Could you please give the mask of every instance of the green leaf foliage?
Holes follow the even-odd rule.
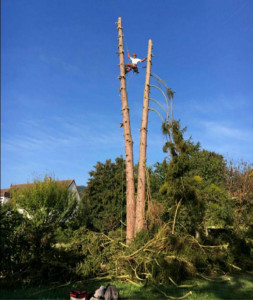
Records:
[[[124,222],[126,213],[125,210],[125,163],[123,158],[116,158],[114,162],[108,160],[104,163],[99,162],[94,166],[94,170],[89,172],[90,176],[88,183],[83,193],[82,201],[83,209],[84,209],[83,214],[86,215],[86,224],[90,229],[95,230],[108,232],[117,228],[120,226],[121,222]]]
[[[76,210],[77,204],[75,197],[69,192],[66,185],[59,184],[56,180],[51,180],[51,178],[45,177],[43,181],[35,181],[34,183],[25,185],[22,187],[15,187],[11,188],[11,197],[16,208],[22,211],[23,215],[30,219],[35,226],[55,224],[53,225],[63,224],[69,220],[74,214]]]
[[[186,128],[181,129],[179,122],[173,120],[171,128],[168,128],[173,139],[172,141],[165,144],[164,150],[168,151],[170,155],[170,159],[167,165],[167,170],[164,184],[161,186],[160,191],[164,198],[167,214],[165,214],[165,219],[172,220],[175,214],[176,208],[179,202],[182,202],[182,206],[179,209],[178,224],[188,232],[192,234],[198,231],[204,232],[206,227],[219,224],[221,226],[227,225],[232,223],[233,215],[233,206],[228,193],[225,188],[226,176],[226,163],[221,155],[205,150],[201,150],[199,143],[194,144],[191,139],[185,140],[183,136]]]
[[[48,180],[46,176],[43,182],[36,181],[32,184],[25,185],[22,187],[11,189],[12,202],[2,205],[1,212],[1,234],[1,256],[2,276],[15,281],[30,282],[39,282],[48,281],[61,278],[67,281],[72,274],[71,264],[73,268],[73,255],[65,251],[63,252],[58,249],[54,248],[55,241],[55,233],[57,228],[66,226],[70,219],[73,218],[77,209],[77,203],[74,197],[67,191],[67,187],[59,185],[57,182]]]

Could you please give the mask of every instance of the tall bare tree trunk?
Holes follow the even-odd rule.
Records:
[[[146,187],[146,159],[147,137],[148,115],[149,98],[150,86],[150,81],[152,58],[152,40],[149,40],[148,47],[147,65],[146,70],[146,76],[144,92],[143,101],[143,112],[142,116],[140,141],[139,158],[138,181],[137,193],[136,210],[136,215],[135,234],[144,229],[145,225],[145,209]]]
[[[122,22],[119,16],[117,25],[118,29],[119,50],[120,70],[120,77],[119,75],[120,82],[120,86],[122,109],[123,120],[124,134],[125,143],[126,165],[126,243],[128,243],[134,238],[135,230],[135,197],[134,174],[133,151],[133,141],[131,135],[130,121],[129,114],[129,110],[126,89],[125,67],[124,58],[123,37]]]

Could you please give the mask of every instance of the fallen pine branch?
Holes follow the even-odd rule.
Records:
[[[98,233],[101,235],[105,237],[112,242],[117,242],[115,240],[111,238],[107,235],[103,233]],[[127,248],[130,247],[122,242],[118,241],[121,246],[122,244],[122,246]]]
[[[191,294],[192,296],[192,291],[189,291],[188,293],[181,297],[177,297],[169,296],[168,299],[171,300],[169,299],[174,300],[179,300],[184,299],[190,296]]]
[[[199,273],[197,273],[198,276],[208,281],[214,281],[214,280],[203,275]]]
[[[154,243],[158,241],[161,241],[167,239],[165,238],[160,238],[158,239],[154,238],[152,239],[145,244],[145,245],[138,249],[134,252],[131,254],[125,256],[121,256],[121,258],[127,258],[135,256],[137,254],[143,250],[144,250]]]
[[[227,264],[233,267],[233,268],[237,270],[241,271],[243,270],[239,267],[229,263]]]
[[[133,285],[137,286],[138,287],[143,287],[143,285],[135,282],[129,279],[126,279],[127,281]]]
[[[179,261],[183,262],[190,266],[194,267],[193,263],[189,261],[188,261],[184,258],[173,255],[168,255],[170,256],[165,256],[166,259],[175,259]]]
[[[170,276],[169,279],[176,287],[181,288],[189,288],[198,286],[198,283],[197,283],[190,285],[178,285]]]
[[[190,291],[186,294],[184,296],[178,297],[170,296],[168,295],[160,289],[155,285],[153,285],[157,290],[167,298],[170,300],[170,299],[173,300],[179,300],[184,299],[191,295],[192,295],[192,291]]]
[[[224,275],[223,278],[225,279],[221,279],[219,280],[215,279],[215,280],[204,276],[204,275],[198,273],[197,275],[204,279],[208,281],[217,282],[217,283],[220,282],[220,283],[230,281],[231,279],[230,277],[226,277],[226,279]]]
[[[208,248],[227,248],[228,244],[218,245],[214,246],[208,245],[204,245],[198,244],[201,246],[199,247]]]

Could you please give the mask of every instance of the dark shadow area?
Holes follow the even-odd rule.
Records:
[[[214,297],[216,299],[253,299],[253,275],[247,274],[238,274],[234,276],[227,276],[228,280],[225,280],[221,278],[214,278],[213,281],[206,281],[197,287],[192,289],[193,293],[195,292],[200,295],[203,294],[207,294]]]
[[[165,296],[178,297],[182,297],[192,290],[192,295],[185,299],[216,299],[234,299],[238,300],[243,299],[253,299],[253,275],[243,273],[245,274],[237,274],[233,276],[219,277],[212,277],[211,281],[202,279],[190,280],[181,283],[191,285],[198,283],[198,285],[190,288],[179,288],[173,285],[163,286],[156,286],[149,285],[142,287],[137,287],[131,284],[95,280],[93,281],[79,281],[70,283],[70,282],[62,284],[58,283],[53,283],[46,285],[40,285],[36,286],[32,285],[15,285],[9,286],[1,284],[1,299],[69,299],[70,291],[74,289],[87,292],[91,297],[96,290],[102,285],[112,284],[116,285],[120,295],[120,299],[124,300],[159,299],[169,299]]]

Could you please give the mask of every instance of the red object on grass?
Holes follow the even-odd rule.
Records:
[[[70,292],[70,297],[71,297],[75,298],[80,299],[88,298],[88,293],[86,291],[82,291],[74,290]]]

